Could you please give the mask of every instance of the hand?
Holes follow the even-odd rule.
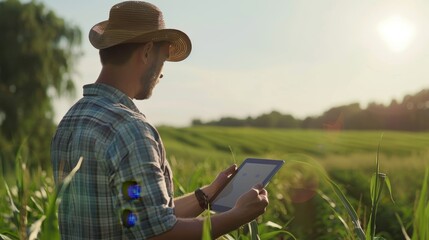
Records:
[[[232,175],[237,170],[237,166],[238,165],[234,164],[230,166],[230,167],[223,171],[218,174],[214,181],[203,190],[207,195],[208,195],[209,199],[222,187],[227,183],[229,179]]]
[[[252,189],[240,196],[235,205],[234,210],[239,212],[245,222],[249,222],[265,212],[267,207],[269,203],[267,190],[263,188],[262,184],[256,184]]]

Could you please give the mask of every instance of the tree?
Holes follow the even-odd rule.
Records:
[[[295,119],[292,115],[286,114],[288,115],[284,115],[277,111],[272,111],[271,113],[265,114],[262,115],[256,118],[252,121],[252,126],[260,127],[279,128],[297,128],[299,125],[299,121]]]
[[[0,144],[5,143],[14,146],[13,151],[24,141],[30,155],[30,160],[43,164],[49,161],[49,147],[52,135],[55,128],[54,120],[54,112],[52,104],[53,98],[74,92],[74,85],[72,79],[74,65],[80,53],[81,33],[79,28],[69,25],[52,11],[45,8],[43,4],[32,1],[28,3],[22,3],[17,0],[0,1],[0,29],[1,33],[0,42],[0,131]],[[0,151],[0,159],[3,163],[10,160],[14,152]]]

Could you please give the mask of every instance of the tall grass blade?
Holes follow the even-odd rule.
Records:
[[[355,232],[360,240],[365,240],[366,238],[365,233],[362,228],[360,224],[360,222],[356,212],[337,184],[329,178],[327,176],[327,180],[331,185],[335,193],[339,198],[345,208],[353,223]]]
[[[375,239],[376,231],[376,218],[379,202],[381,198],[383,189],[386,184],[388,187],[391,199],[393,199],[391,192],[391,187],[389,179],[386,181],[386,174],[380,173],[379,152],[380,154],[381,141],[383,136],[382,134],[380,141],[378,145],[376,157],[376,163],[375,174],[372,176],[370,186],[371,205],[371,209],[370,216],[366,231],[366,239],[369,240]]]
[[[31,225],[30,230],[29,240],[33,240],[37,239],[37,237],[40,231],[41,231],[41,227],[43,222],[46,218],[46,216],[42,216],[42,217]]]
[[[179,195],[183,195],[187,193],[187,192],[184,186],[180,183],[176,177],[173,177],[173,180],[174,184],[179,191]]]
[[[28,177],[28,171],[26,167],[26,163],[24,158],[22,156],[22,152],[24,147],[24,143],[19,146],[15,159],[15,173],[18,192],[18,196],[19,204],[18,208],[19,210],[18,214],[18,218],[16,226],[18,227],[18,232],[20,239],[27,239],[27,231],[26,227],[28,220],[27,204],[28,200],[28,187],[26,184]]]
[[[4,180],[4,182],[7,194],[9,199],[10,209],[11,209],[13,213],[19,213],[19,209],[17,208],[15,204],[11,193],[8,185]]]
[[[83,159],[83,157],[80,157],[76,165],[69,174],[70,175],[66,176],[60,186],[58,196],[57,194],[57,198],[59,201],[64,192],[65,191],[72,180],[77,171],[80,169]]]
[[[401,230],[404,236],[405,240],[411,240],[411,239],[406,231],[406,230],[403,224],[401,219],[397,213],[395,213],[395,215],[401,227]]]
[[[425,175],[417,206],[415,210],[415,215],[413,225],[413,231],[412,240],[429,239],[429,226],[428,228],[429,220],[429,168],[426,168]]]
[[[61,198],[65,191],[68,187],[77,171],[80,169],[84,157],[80,157],[76,165],[68,175],[64,179],[62,183],[60,183],[58,187],[54,193],[49,197],[49,201],[45,214],[46,218],[42,225],[42,234],[40,239],[44,239],[48,240],[53,239],[59,239],[59,232],[58,228],[56,212],[57,212],[57,207],[61,200]]]
[[[211,220],[210,205],[206,211],[207,215],[204,220],[203,225],[202,240],[212,240],[211,229]]]
[[[231,153],[231,154],[233,161],[234,164],[238,164],[237,163],[236,159],[235,154],[231,146],[230,145],[228,146]]]
[[[326,201],[333,211],[335,215],[340,221],[349,234],[349,235],[353,235],[351,233],[351,231],[348,225],[341,215],[338,212],[336,208],[336,204],[325,194],[322,191],[318,190],[318,194]]]
[[[265,226],[271,227],[273,228],[282,229],[282,226],[278,224],[271,221],[267,221],[265,224]]]
[[[257,220],[254,220],[249,223],[248,224],[249,230],[249,234],[251,238],[249,239],[254,240],[260,240],[260,238],[258,232],[258,225],[256,221]]]
[[[189,189],[184,189],[186,190],[199,188],[197,187],[201,186],[201,179],[203,179],[205,174],[206,174],[204,170],[203,169],[203,165],[200,165],[195,168],[192,175],[188,178],[187,187]]]
[[[376,216],[380,199],[381,199],[381,195],[383,190],[383,186],[385,185],[385,179],[386,175],[382,173],[378,173],[372,177],[371,184],[370,189],[371,187],[371,194],[372,204],[371,209],[370,216],[366,232],[366,239],[371,240],[371,239],[375,239],[376,227]]]
[[[282,238],[278,238],[281,239],[287,239],[291,238],[292,239],[296,240],[295,236],[291,233],[285,230],[276,230],[278,231],[273,231],[266,233],[260,235],[260,239],[263,240],[269,240],[276,239],[277,236],[282,235]],[[284,237],[285,235],[289,237],[290,238],[285,238]]]
[[[329,184],[337,197],[339,198],[343,206],[350,217],[354,227],[354,230],[356,234],[360,240],[366,240],[365,232],[364,231],[361,226],[360,221],[356,212],[351,204],[348,200],[345,195],[341,190],[339,186],[331,179],[323,169],[323,168],[317,165],[313,165],[308,163],[299,161],[295,161],[295,162],[307,165],[308,166],[315,169]]]
[[[271,221],[267,221],[262,227],[268,227],[277,229],[279,230],[277,230],[266,232],[261,233],[261,230],[258,229],[260,239],[263,240],[282,239],[291,239],[289,238],[296,240],[295,236],[291,233],[288,231],[284,230],[282,226],[278,224]],[[286,223],[285,227],[288,226],[291,220]],[[277,237],[280,236],[282,237]]]
[[[223,235],[221,239],[231,240],[235,240],[234,237],[233,238],[230,234],[227,234]]]
[[[19,197],[21,197],[23,193],[21,191],[23,190],[24,186],[24,175],[23,170],[25,170],[26,169],[25,164],[23,161],[21,152],[22,152],[23,145],[20,145],[20,146],[15,157],[15,170],[16,182],[18,190]]]
[[[40,205],[34,198],[35,197],[30,197],[30,199],[36,207],[41,213],[44,213],[44,210]]]
[[[11,240],[13,239],[5,235],[1,234],[0,233],[0,238],[4,240]]]
[[[395,203],[393,196],[392,191],[391,183],[389,178],[386,174],[385,179],[385,184],[389,192],[389,193],[392,203]]]

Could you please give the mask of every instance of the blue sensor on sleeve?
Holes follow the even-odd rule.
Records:
[[[124,210],[122,214],[122,222],[124,227],[130,228],[136,225],[137,221],[137,215],[132,212],[133,211],[126,209],[128,210]]]
[[[133,200],[137,199],[141,197],[141,186],[134,181],[128,181],[124,183],[122,187],[122,192],[124,196],[125,199],[129,200]]]
[[[128,195],[130,199],[138,199],[140,197],[141,193],[141,189],[140,185],[136,184],[134,185],[130,185],[128,188]]]

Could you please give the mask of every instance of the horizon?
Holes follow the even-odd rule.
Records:
[[[332,106],[326,109],[320,110],[322,111],[313,115],[310,115],[299,117],[294,116],[293,114],[287,113],[282,112],[275,109],[269,110],[271,111],[262,112],[256,115],[249,115],[236,118],[236,119],[243,120],[247,118],[256,118],[261,116],[265,114],[269,114],[273,112],[277,112],[283,115],[289,115],[293,117],[297,120],[304,120],[307,118],[320,117],[326,112],[335,108],[343,107],[347,107],[354,104],[358,104],[360,109],[362,110],[366,110],[369,106],[371,104],[381,105],[387,108],[391,106],[393,102],[395,102],[399,104],[402,104],[404,100],[407,96],[414,96],[424,91],[429,91],[429,88],[425,88],[416,92],[407,94],[405,95],[400,99],[393,99],[389,102],[385,104],[384,103],[374,102],[370,102],[365,106],[357,102],[352,102],[339,105]],[[204,123],[221,120],[223,118],[235,118],[234,116],[230,116],[224,115],[226,116],[220,116],[219,118],[215,119],[208,119],[205,121],[201,121]],[[201,120],[199,119],[191,119],[191,121],[196,120]],[[425,109],[426,108],[429,108],[429,105],[426,105]],[[429,104],[429,101],[425,103]],[[188,124],[192,126],[192,123]]]
[[[386,105],[394,100],[401,101],[405,95],[414,94],[429,87],[425,77],[429,75],[429,48],[427,44],[429,37],[427,31],[429,20],[429,2],[420,1],[395,2],[384,0],[376,3],[372,1],[348,2],[337,0],[322,2],[315,1],[310,4],[293,1],[274,0],[268,4],[256,1],[212,2],[189,1],[188,2],[149,1],[159,7],[163,13],[167,28],[175,28],[183,31],[189,35],[193,44],[193,50],[188,59],[178,63],[166,63],[163,71],[164,77],[155,89],[152,97],[148,100],[135,102],[137,106],[154,125],[189,126],[193,119],[212,120],[226,116],[240,118],[260,115],[274,110],[300,118],[321,114],[332,107],[357,103],[362,107],[372,102]],[[97,51],[90,46],[87,35],[92,25],[107,19],[110,7],[119,1],[86,2],[81,0],[71,2],[64,0],[41,0],[46,6],[68,22],[79,27],[82,32],[82,50],[84,54],[76,66],[78,74],[75,78],[76,98],[55,100],[56,122],[60,119],[82,93],[82,86],[95,81],[101,68]]]

